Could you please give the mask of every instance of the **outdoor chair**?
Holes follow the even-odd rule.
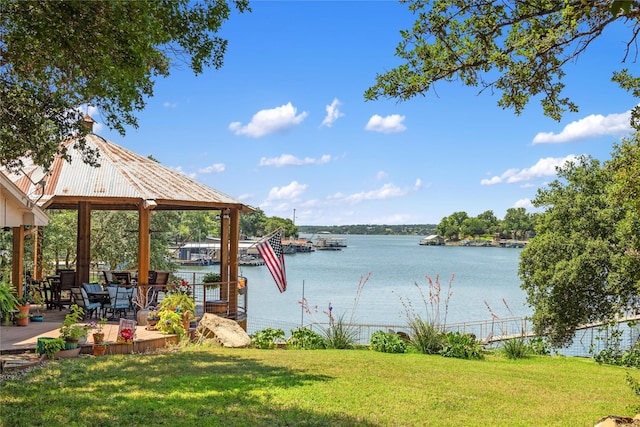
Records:
[[[84,318],[92,318],[94,313],[98,319],[98,309],[101,309],[102,305],[100,302],[90,302],[87,294],[85,290],[81,288],[74,288],[70,289],[74,305],[75,304],[84,309]]]
[[[72,302],[71,293],[71,289],[75,287],[75,271],[71,270],[59,270],[58,277],[51,281],[53,301],[52,306],[57,307],[61,310],[65,306],[70,306]]]
[[[112,271],[111,274],[114,280],[110,283],[124,284],[129,285],[131,284],[131,274],[130,272],[120,271]]]
[[[132,303],[133,293],[138,289],[134,287],[130,287],[113,285],[108,287],[108,289],[110,300],[107,310],[111,313],[112,317],[120,316],[118,317],[126,317],[128,310],[132,309]]]
[[[114,278],[113,280],[112,272],[108,270],[103,270],[102,273],[105,284],[105,286],[107,286],[112,283],[114,283]]]

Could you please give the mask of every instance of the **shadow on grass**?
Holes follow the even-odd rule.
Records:
[[[263,361],[239,355],[229,355],[203,349],[194,349],[185,351],[155,355],[112,356],[105,358],[85,358],[63,361],[48,362],[45,368],[38,369],[26,376],[24,380],[4,383],[0,401],[0,426],[66,426],[70,425],[113,426],[142,426],[161,425],[186,426],[259,426],[302,425],[361,426],[374,425],[349,416],[324,413],[322,407],[312,410],[300,408],[290,397],[282,397],[278,392],[284,389],[301,388],[300,393],[304,393],[303,387],[332,380],[330,376],[304,373],[277,366],[270,366]]]

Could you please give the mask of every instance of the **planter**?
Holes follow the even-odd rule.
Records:
[[[69,350],[78,348],[78,341],[77,339],[75,340],[65,340],[65,350]]]
[[[34,322],[43,322],[44,318],[44,316],[40,315],[35,315],[31,317],[31,321]]]
[[[95,356],[101,356],[105,354],[107,346],[104,344],[94,344],[92,348],[93,354]]]
[[[22,314],[24,314],[28,315],[30,310],[30,304],[28,303],[26,304],[17,306],[18,311]]]
[[[17,326],[28,326],[29,322],[29,317],[17,317],[15,320]]]
[[[93,333],[93,340],[94,344],[100,344],[104,342],[104,338],[105,334],[103,333]]]

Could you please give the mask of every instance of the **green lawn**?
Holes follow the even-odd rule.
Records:
[[[94,357],[48,362],[43,369],[36,369],[20,380],[0,383],[0,425],[5,426],[148,426],[157,425],[186,426],[244,426],[311,425],[334,426],[356,425],[385,426],[593,426],[599,418],[611,414],[628,415],[638,399],[625,383],[625,374],[629,369],[599,365],[589,359],[557,357],[537,357],[513,361],[497,356],[490,356],[480,362],[416,354],[387,354],[364,350],[269,350],[190,347],[175,352],[153,355]],[[631,369],[634,378],[640,378],[640,372]]]

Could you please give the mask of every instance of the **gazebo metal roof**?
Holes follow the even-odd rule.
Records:
[[[146,201],[154,210],[199,210],[233,208],[238,209],[242,212],[250,212],[254,210],[239,201],[217,190],[196,181],[151,159],[140,155],[94,134],[88,134],[85,143],[99,153],[98,168],[85,163],[79,150],[73,148],[75,140],[65,142],[70,162],[58,155],[48,171],[26,159],[24,167],[18,173],[8,173],[9,178],[24,192],[37,202],[39,206],[49,209],[76,209],[79,201],[90,202],[93,209],[114,210],[137,210],[141,200]]]

